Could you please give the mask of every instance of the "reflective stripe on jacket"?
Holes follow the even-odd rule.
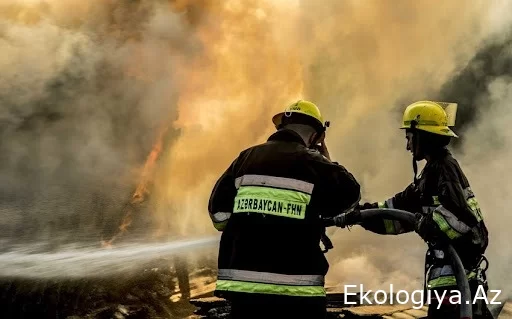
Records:
[[[451,262],[442,250],[431,249],[428,254],[434,253],[438,259],[440,255],[447,258],[445,263],[438,262],[431,267],[428,271],[427,276],[427,284],[429,288],[453,287],[457,284],[455,275],[452,266],[447,263]],[[470,270],[466,269],[466,276],[468,280],[476,278],[476,270],[472,269]]]
[[[324,277],[328,270],[328,264],[320,246],[321,235],[325,232],[320,218],[335,216],[358,204],[360,197],[360,186],[354,178],[344,167],[325,158],[318,151],[307,148],[299,135],[290,130],[281,130],[270,136],[266,142],[242,151],[216,183],[209,201],[209,213],[214,225],[222,234],[219,250],[216,295],[225,297],[231,294],[250,293],[310,297],[325,297]]]
[[[235,292],[283,295],[301,297],[320,297],[325,296],[324,281],[324,276],[320,275],[289,275],[252,271],[232,269],[219,269],[218,274],[218,278],[216,284],[217,290],[229,292]]]

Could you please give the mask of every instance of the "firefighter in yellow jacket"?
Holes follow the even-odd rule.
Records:
[[[483,255],[488,245],[488,232],[477,200],[465,175],[447,147],[451,139],[459,136],[448,126],[453,126],[455,111],[450,119],[448,109],[456,110],[457,105],[453,103],[426,101],[418,101],[408,106],[404,112],[402,129],[406,131],[407,149],[413,156],[414,180],[405,190],[382,202],[368,203],[361,205],[358,209],[379,208],[392,208],[404,210],[417,214],[418,220],[417,225],[405,225],[397,221],[382,219],[373,219],[360,224],[364,228],[375,233],[393,235],[416,231],[429,245],[425,262],[426,284],[431,291],[432,299],[427,301],[430,305],[429,310],[429,318],[459,318],[459,305],[450,304],[450,291],[457,290],[455,277],[448,254],[442,250],[442,243],[449,241],[458,253],[467,272],[473,300],[479,286],[487,287],[485,272],[480,268],[482,260],[486,260]],[[485,304],[481,302],[473,305],[473,318],[492,318]],[[420,176],[417,177],[417,161],[426,160],[426,164]],[[439,307],[433,290],[437,290],[440,297],[446,290],[445,299]],[[351,219],[357,220],[357,209]]]

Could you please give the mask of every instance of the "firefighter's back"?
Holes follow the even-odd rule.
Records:
[[[227,225],[223,232],[219,254],[219,270],[217,286],[217,295],[240,299],[250,295],[249,299],[258,298],[280,298],[281,302],[286,302],[293,298],[303,299],[305,305],[318,298],[325,300],[324,277],[329,267],[320,246],[320,240],[324,230],[321,220],[321,216],[333,216],[342,212],[346,203],[357,203],[359,198],[359,185],[343,167],[324,158],[319,152],[309,149],[291,132],[285,130],[275,134],[266,143],[252,147],[242,152],[237,160],[233,170],[237,190],[233,205],[233,212]]]
[[[304,147],[297,143],[283,142],[269,142],[254,147],[241,154],[236,180],[237,192],[230,221],[224,232],[224,236],[229,236],[233,246],[228,253],[231,258],[228,267],[286,274],[325,274],[327,265],[318,244],[322,230],[315,204],[317,189],[322,187],[318,168],[312,158],[321,156],[312,154]]]

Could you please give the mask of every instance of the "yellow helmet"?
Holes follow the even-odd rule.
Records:
[[[455,103],[427,101],[418,101],[408,105],[403,114],[403,123],[401,129],[410,129],[413,121],[416,121],[414,128],[424,131],[439,135],[448,136],[458,138],[458,136],[448,127],[454,126],[457,104]],[[446,110],[449,109],[454,113],[449,116]]]
[[[288,117],[292,115],[293,113],[297,113],[305,115],[313,119],[316,124],[320,127],[324,127],[324,121],[319,109],[315,104],[309,101],[301,100],[295,102],[287,107],[284,112],[279,113],[273,116],[272,120],[277,129],[282,123],[283,116]]]

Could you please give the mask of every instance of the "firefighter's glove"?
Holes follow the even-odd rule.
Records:
[[[416,219],[415,228],[415,232],[426,242],[431,242],[434,240],[433,231],[430,226],[428,222],[428,218],[420,213],[416,213],[415,215]]]
[[[335,226],[342,228],[343,228],[357,224],[362,221],[361,220],[361,214],[359,210],[358,209],[354,209],[354,210],[338,215],[334,217],[334,222]]]

